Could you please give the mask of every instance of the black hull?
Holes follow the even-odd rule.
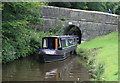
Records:
[[[67,55],[39,55],[40,61],[41,62],[50,62],[62,60],[66,59],[70,54],[70,53],[65,54]]]
[[[77,45],[73,46],[62,50],[56,50],[56,54],[52,55],[51,54],[47,54],[44,52],[40,51],[39,58],[41,63],[42,62],[49,62],[62,60],[66,59],[70,54],[74,54],[76,49]]]

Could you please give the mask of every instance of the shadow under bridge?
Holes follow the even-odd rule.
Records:
[[[70,25],[66,27],[65,27],[64,31],[64,35],[77,35],[79,38],[79,43],[80,45],[81,41],[82,36],[81,31],[79,27],[75,25]]]

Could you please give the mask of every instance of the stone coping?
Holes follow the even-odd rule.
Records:
[[[75,12],[84,12],[91,13],[102,14],[111,16],[115,16],[118,17],[120,15],[106,13],[105,12],[93,11],[85,10],[75,9],[65,8],[61,7],[49,6],[43,6],[43,8],[53,8],[58,9],[69,10]]]

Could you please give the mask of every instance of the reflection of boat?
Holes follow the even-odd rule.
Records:
[[[66,58],[66,57],[70,55],[70,53],[74,53],[75,49],[76,49],[77,45],[79,42],[79,37],[75,36],[53,36],[51,37],[44,37],[42,41],[42,49],[40,49],[39,56],[42,62],[49,62],[53,61],[62,60]]]
[[[52,69],[54,70],[51,70],[45,73],[45,78],[51,78],[53,76],[57,74],[57,69]]]
[[[63,60],[65,61],[53,62],[44,64],[43,68],[42,66],[43,69],[41,69],[45,71],[44,77],[45,75],[44,79],[47,80],[51,80],[49,79],[56,80],[60,80],[65,79],[65,75],[67,77],[69,77],[70,72],[76,62],[76,60],[74,56],[73,56],[69,57],[70,58]],[[49,65],[49,69],[48,67]]]

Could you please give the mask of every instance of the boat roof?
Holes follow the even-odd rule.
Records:
[[[66,38],[75,37],[79,37],[76,35],[65,35],[61,36],[47,36],[42,38]]]

